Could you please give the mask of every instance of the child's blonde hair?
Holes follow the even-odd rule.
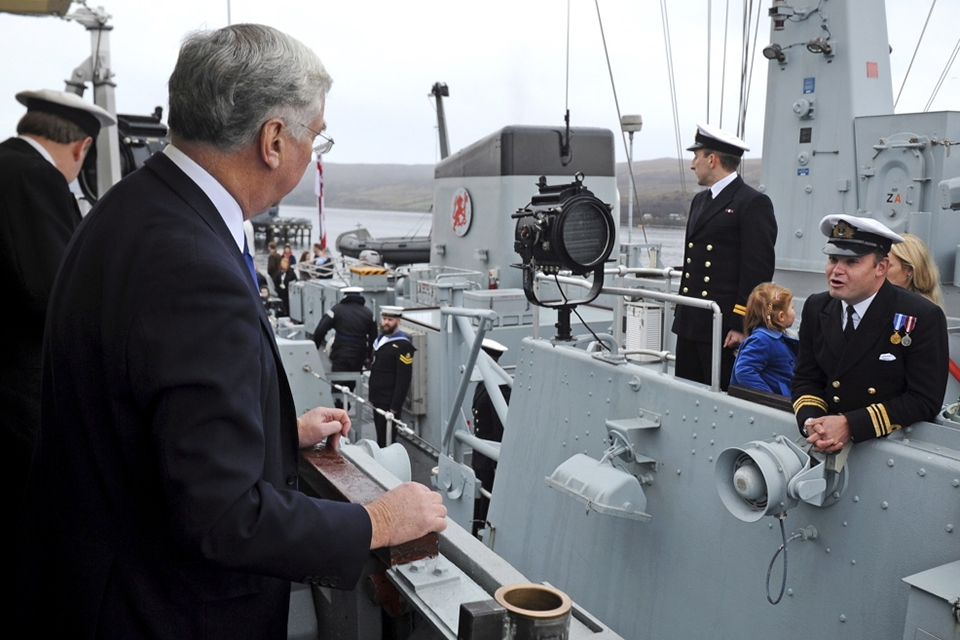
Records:
[[[748,337],[757,326],[766,326],[769,330],[783,332],[788,328],[780,322],[780,313],[785,314],[791,308],[793,297],[792,292],[785,288],[772,282],[758,284],[751,293],[747,302],[745,317],[743,322],[744,334]]]

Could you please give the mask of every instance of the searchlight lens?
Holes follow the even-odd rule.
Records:
[[[567,254],[568,262],[574,264],[579,268],[590,268],[605,261],[609,255],[612,247],[612,232],[609,211],[600,201],[592,197],[575,199],[565,206],[557,225],[560,238],[560,247]]]

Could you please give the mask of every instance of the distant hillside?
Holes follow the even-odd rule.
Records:
[[[432,206],[434,165],[356,164],[344,164],[324,163],[325,204],[333,208],[406,211],[413,212],[428,212]],[[316,171],[314,165],[310,165],[300,183],[283,202],[293,205],[311,205],[316,203],[315,189]]]
[[[344,164],[326,163],[324,167],[325,203],[334,208],[428,212],[432,206],[434,165],[359,164]],[[678,224],[669,214],[686,214],[691,199],[700,188],[696,184],[695,176],[689,169],[689,157],[681,160],[666,158],[634,162],[634,170],[639,199],[639,210],[634,206],[634,221],[639,222],[641,213],[651,215],[654,223]],[[283,201],[288,204],[309,206],[315,203],[315,168],[311,164],[298,187]],[[621,195],[621,221],[626,221],[631,186],[626,162],[617,165],[619,191]],[[744,178],[750,184],[756,186],[760,178],[760,159],[750,159],[744,162]],[[686,195],[681,191],[681,172],[686,182]]]

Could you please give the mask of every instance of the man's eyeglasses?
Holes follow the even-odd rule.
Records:
[[[310,127],[301,123],[302,126],[312,132],[317,137],[321,138],[321,142],[316,142],[316,137],[313,150],[318,156],[329,152],[332,148],[334,144],[334,140],[320,132],[314,130]]]

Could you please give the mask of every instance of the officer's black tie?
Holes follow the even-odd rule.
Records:
[[[851,305],[846,305],[846,324],[843,333],[847,343],[851,340],[854,334],[855,330],[853,315],[854,313],[854,307]]]
[[[701,199],[700,205],[693,210],[691,214],[690,227],[693,228],[696,224],[701,214],[710,204],[713,198],[712,190],[708,189],[706,197]]]

